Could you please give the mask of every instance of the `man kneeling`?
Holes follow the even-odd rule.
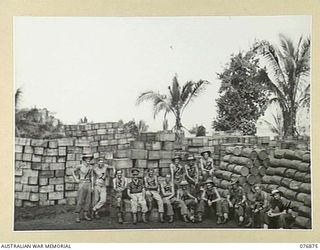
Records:
[[[139,175],[139,170],[134,168],[131,172],[133,177],[132,181],[128,185],[128,195],[131,199],[131,207],[133,215],[133,224],[137,224],[137,215],[138,205],[142,206],[141,207],[142,215],[142,221],[147,224],[146,217],[146,212],[148,211],[146,202],[145,197],[145,190],[143,182],[143,180],[138,177]]]

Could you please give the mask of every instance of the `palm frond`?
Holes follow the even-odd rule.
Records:
[[[280,52],[277,52],[275,48],[271,47],[273,46],[269,44],[265,45],[263,46],[265,46],[265,50],[264,51],[263,56],[266,61],[266,65],[267,71],[269,77],[274,83],[274,84],[279,90],[283,91],[284,86],[286,86],[287,79],[283,69],[282,61],[280,57],[282,56]]]
[[[22,95],[22,91],[21,88],[18,88],[15,93],[15,108],[17,109],[18,106]]]
[[[270,88],[279,100],[277,100],[281,106],[282,107],[285,109],[288,109],[287,102],[286,104],[287,99],[285,95],[278,87],[278,86],[273,83],[270,79],[268,75],[265,71],[261,71],[260,70],[259,75],[257,78],[258,81],[265,84],[270,87]]]
[[[204,80],[200,80],[197,82],[192,84],[192,90],[190,94],[188,99],[184,102],[181,112],[182,114],[183,112],[190,102],[194,100],[194,98],[195,98],[204,91],[207,85],[210,84],[208,81]]]
[[[154,120],[158,114],[162,111],[164,111],[168,113],[171,109],[170,110],[170,106],[166,101],[162,100],[159,100],[159,99],[156,101],[154,101],[153,108],[153,114]]]
[[[159,99],[163,99],[162,95],[159,93],[152,91],[149,91],[141,93],[137,99],[136,104],[136,105],[140,105],[142,102],[149,101],[153,101]]]
[[[189,82],[185,83],[182,89],[181,94],[181,102],[184,103],[188,98],[192,92],[193,90],[193,82],[191,81],[187,81]]]
[[[279,35],[280,39],[280,45],[282,50],[280,51],[287,57],[295,58],[295,47],[292,40],[284,35],[282,34]]]
[[[171,101],[173,106],[176,107],[180,104],[180,94],[181,88],[178,81],[177,76],[178,75],[175,75],[172,81],[172,83],[171,87],[169,87],[170,92],[171,96]]]

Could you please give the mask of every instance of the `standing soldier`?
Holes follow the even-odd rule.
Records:
[[[149,169],[148,172],[148,174],[144,179],[146,191],[146,197],[148,201],[149,204],[152,204],[152,200],[155,199],[157,203],[158,207],[159,214],[160,218],[160,222],[162,223],[164,222],[163,215],[164,211],[163,202],[159,192],[160,192],[160,188],[157,177],[154,175],[154,171],[153,169]],[[149,206],[149,210],[151,207],[152,206]]]
[[[104,159],[100,158],[97,165],[93,168],[94,178],[95,176],[94,196],[94,206],[92,210],[92,217],[94,217],[97,219],[101,218],[100,217],[98,213],[100,208],[104,206],[106,202],[107,192],[106,184],[106,180],[108,176],[108,167],[112,168],[104,163]]]
[[[143,180],[139,178],[139,170],[137,169],[132,169],[131,173],[133,178],[131,182],[128,185],[128,190],[127,188],[128,195],[131,199],[131,207],[133,215],[133,224],[137,224],[137,215],[138,205],[142,206],[141,207],[142,215],[142,221],[147,224],[146,218],[146,214],[148,210],[145,198],[145,190]]]
[[[189,220],[194,223],[195,222],[195,218],[194,214],[197,206],[198,201],[196,197],[192,195],[188,189],[189,188],[189,184],[187,181],[183,180],[180,184],[180,188],[181,187],[177,192],[177,199],[183,201],[188,210],[188,212]]]
[[[72,173],[73,177],[77,183],[79,183],[78,195],[77,199],[76,212],[76,223],[80,223],[81,219],[80,218],[80,212],[83,211],[84,213],[84,219],[91,222],[91,218],[89,216],[89,212],[91,201],[91,193],[93,189],[92,184],[93,186],[93,182],[92,167],[90,163],[94,156],[90,155],[83,155],[82,159],[83,161],[81,164],[76,167]],[[77,174],[79,174],[79,178],[78,179]]]
[[[191,186],[195,188],[199,181],[199,172],[198,168],[195,163],[196,163],[194,156],[190,155],[189,155],[187,159],[187,163],[185,166],[185,178],[186,180]]]
[[[167,215],[169,218],[169,223],[173,223],[173,217],[174,213],[173,209],[173,205],[177,205],[180,207],[182,216],[183,216],[183,221],[188,222],[187,218],[188,212],[188,210],[184,202],[176,197],[175,196],[175,186],[172,181],[172,178],[170,174],[167,174],[164,181],[160,183],[161,191],[163,199],[163,203],[167,208]]]
[[[217,224],[221,224],[226,222],[228,218],[228,206],[226,202],[222,202],[221,197],[217,189],[214,185],[213,180],[209,179],[204,183],[206,186],[202,192],[201,199],[201,200],[198,207],[198,219],[200,223],[201,221],[206,207],[210,209],[212,209],[214,204],[215,204],[217,219]]]
[[[239,184],[239,179],[235,179],[233,182],[232,181],[228,190],[227,199],[230,208],[233,208],[234,215],[236,215],[238,220],[238,226],[240,226],[242,225],[244,221],[244,217],[245,205],[246,197],[244,191],[240,185]]]
[[[184,169],[182,165],[180,164],[181,158],[180,156],[175,156],[172,160],[172,164],[170,164],[170,168],[171,172],[172,180],[174,184],[176,189],[177,189],[180,183],[184,178]]]
[[[271,192],[270,207],[269,211],[267,212],[266,221],[266,222],[269,226],[269,228],[276,229],[281,229],[289,227],[290,228],[291,227],[287,225],[291,225],[294,221],[292,215],[291,202],[286,202],[282,197],[282,192],[276,189]]]
[[[122,203],[123,197],[125,194],[125,189],[126,191],[128,181],[126,180],[128,179],[123,176],[123,172],[122,170],[118,170],[117,169],[115,178],[113,180],[113,187],[115,195],[116,201],[116,205],[118,218],[118,222],[121,224],[123,223],[122,212]]]
[[[214,167],[213,160],[211,157],[211,152],[209,151],[204,151],[200,153],[202,157],[200,160],[200,169],[201,173],[202,181],[206,181],[209,178],[213,176],[215,168]]]
[[[258,225],[260,229],[263,225],[264,221],[264,215],[268,206],[268,196],[266,192],[262,191],[260,185],[256,184],[253,188],[253,194],[251,198],[247,197],[247,205],[245,210],[246,212],[246,216],[248,219],[248,224],[244,227],[255,227]]]

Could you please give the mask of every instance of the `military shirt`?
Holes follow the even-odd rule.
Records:
[[[142,179],[138,179],[137,182],[133,182],[135,181],[133,179],[128,185],[128,189],[129,189],[131,194],[137,193],[141,193],[143,191],[144,185],[143,181]]]

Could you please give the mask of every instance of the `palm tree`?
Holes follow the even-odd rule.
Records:
[[[138,105],[145,101],[153,101],[153,115],[154,119],[161,111],[164,111],[164,121],[166,120],[169,113],[173,114],[175,118],[175,124],[173,130],[177,132],[182,132],[182,128],[185,128],[182,123],[182,116],[187,106],[204,90],[206,86],[209,82],[205,80],[200,80],[197,82],[188,81],[181,87],[176,76],[173,77],[172,85],[168,87],[169,93],[168,95],[161,94],[157,92],[153,91],[149,91],[141,93],[137,100],[137,105]]]
[[[309,104],[310,102],[310,85],[308,78],[310,71],[310,38],[305,39],[301,36],[296,46],[294,44],[292,40],[280,34],[280,46],[277,47],[265,41],[259,42],[256,48],[258,53],[262,56],[263,60],[260,62],[265,63],[266,72],[263,76],[264,80],[269,86],[270,90],[273,94],[270,103],[278,103],[281,109],[282,115],[284,135],[287,136],[292,136],[298,134],[296,126],[296,117],[298,109]]]

